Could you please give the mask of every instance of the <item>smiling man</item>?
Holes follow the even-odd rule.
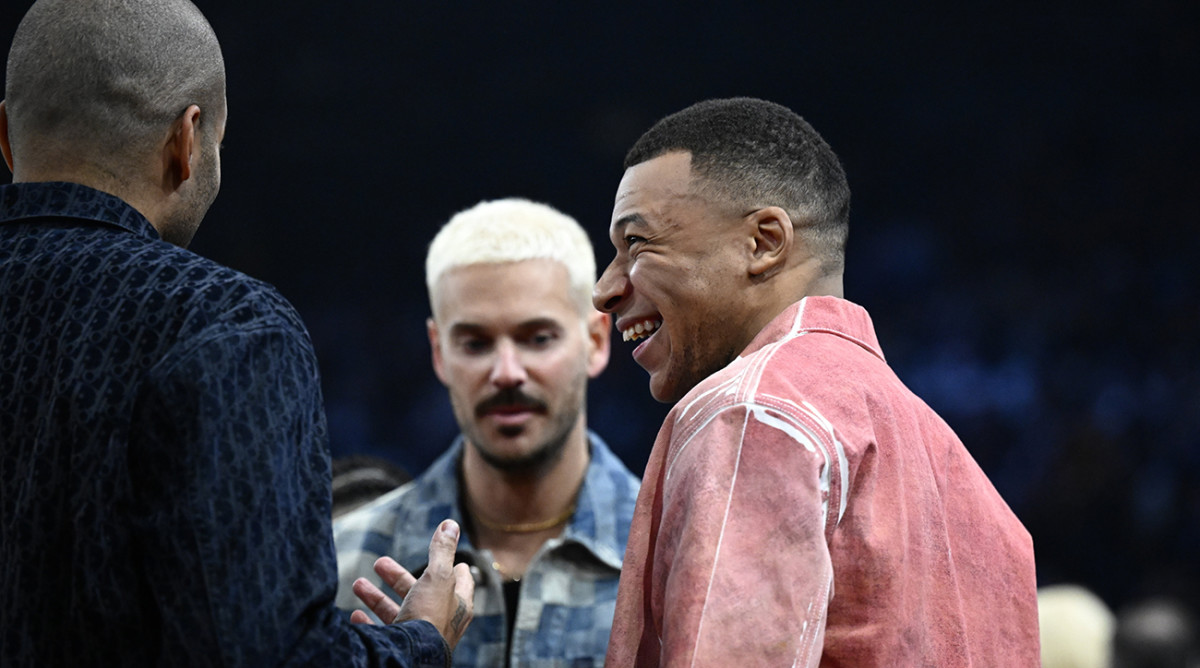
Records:
[[[658,401],[676,402],[653,447],[636,508],[607,661],[612,666],[1031,666],[1039,661],[1035,571],[1030,537],[946,423],[906,388],[887,365],[866,311],[841,295],[850,192],[838,158],[811,126],[784,106],[742,97],[699,103],[660,121],[639,139],[627,156],[609,231],[617,254],[595,287],[594,305],[613,315],[624,339],[638,342],[632,356],[650,375],[650,391]]]
[[[338,600],[351,608],[356,602],[350,586],[357,577],[371,577],[373,560],[390,554],[410,570],[419,571],[425,560],[424,544],[442,516],[457,519],[466,529],[458,557],[478,568],[474,620],[454,653],[455,666],[602,666],[638,481],[586,425],[586,385],[608,365],[610,319],[590,305],[596,265],[587,235],[574,220],[545,205],[518,199],[484,202],[453,217],[433,239],[425,270],[433,315],[427,324],[435,372],[447,388],[462,436],[417,480],[342,518],[335,526],[341,587]]]

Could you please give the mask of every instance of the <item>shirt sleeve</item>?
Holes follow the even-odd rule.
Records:
[[[826,537],[828,510],[827,458],[817,435],[783,414],[754,405],[739,404],[719,411],[689,434],[680,434],[664,470],[662,519],[655,554],[655,571],[652,586],[660,589],[652,599],[661,602],[661,666],[705,667],[748,665],[817,666],[820,658],[826,615],[832,584],[832,571]]]
[[[330,470],[324,414],[314,354],[306,332],[287,321],[213,326],[159,363],[140,392],[131,437],[130,460],[136,529],[152,608],[159,610],[158,626],[143,631],[159,639],[161,665],[273,666],[277,665],[446,666],[449,658],[444,640],[431,624],[422,621],[387,627],[360,627],[332,605],[337,581],[331,530]]]

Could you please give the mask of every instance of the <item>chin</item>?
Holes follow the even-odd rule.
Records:
[[[553,453],[544,451],[528,452],[497,454],[496,453],[482,454],[482,459],[494,469],[512,474],[524,474],[541,472],[553,461]]]
[[[662,403],[671,404],[679,401],[698,385],[713,374],[720,370],[723,366],[719,366],[710,373],[669,373],[669,370],[664,370],[660,376],[652,375],[650,381],[650,392],[653,398]]]
[[[676,402],[685,394],[677,392],[675,385],[666,385],[666,383],[656,383],[652,377],[649,386],[650,393],[653,398],[660,403],[669,404]]]

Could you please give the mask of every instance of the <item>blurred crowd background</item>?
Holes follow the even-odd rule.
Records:
[[[518,195],[546,202],[578,218],[592,236],[601,268],[612,258],[606,230],[625,149],[658,118],[701,99],[749,94],[788,105],[812,122],[843,159],[854,193],[846,293],[871,311],[885,352],[901,377],[951,424],[1034,536],[1041,584],[1082,583],[1114,608],[1162,592],[1200,607],[1200,2],[1192,0],[1129,2],[722,3],[521,3],[274,0],[198,0],[224,45],[230,113],[223,157],[224,185],[191,249],[275,284],[294,303],[309,326],[321,362],[334,455],[380,455],[413,474],[420,473],[457,433],[445,394],[429,367],[422,258],[439,224],[479,200]],[[667,408],[650,400],[645,376],[618,339],[610,369],[590,387],[589,422],[638,473]],[[0,7],[0,34],[5,49],[30,0],[6,0]]]

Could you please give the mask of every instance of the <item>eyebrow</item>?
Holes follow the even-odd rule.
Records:
[[[640,213],[630,213],[615,220],[611,226],[613,232],[618,232],[631,225],[645,227],[647,223]]]
[[[453,337],[476,334],[481,332],[485,329],[483,326],[469,323],[454,323],[449,330],[449,335]]]
[[[563,325],[553,318],[541,317],[520,322],[515,327],[516,332],[527,332],[542,329],[562,329]],[[488,333],[489,328],[483,325],[469,322],[459,322],[452,325],[449,331],[451,337],[459,336],[484,334]]]

